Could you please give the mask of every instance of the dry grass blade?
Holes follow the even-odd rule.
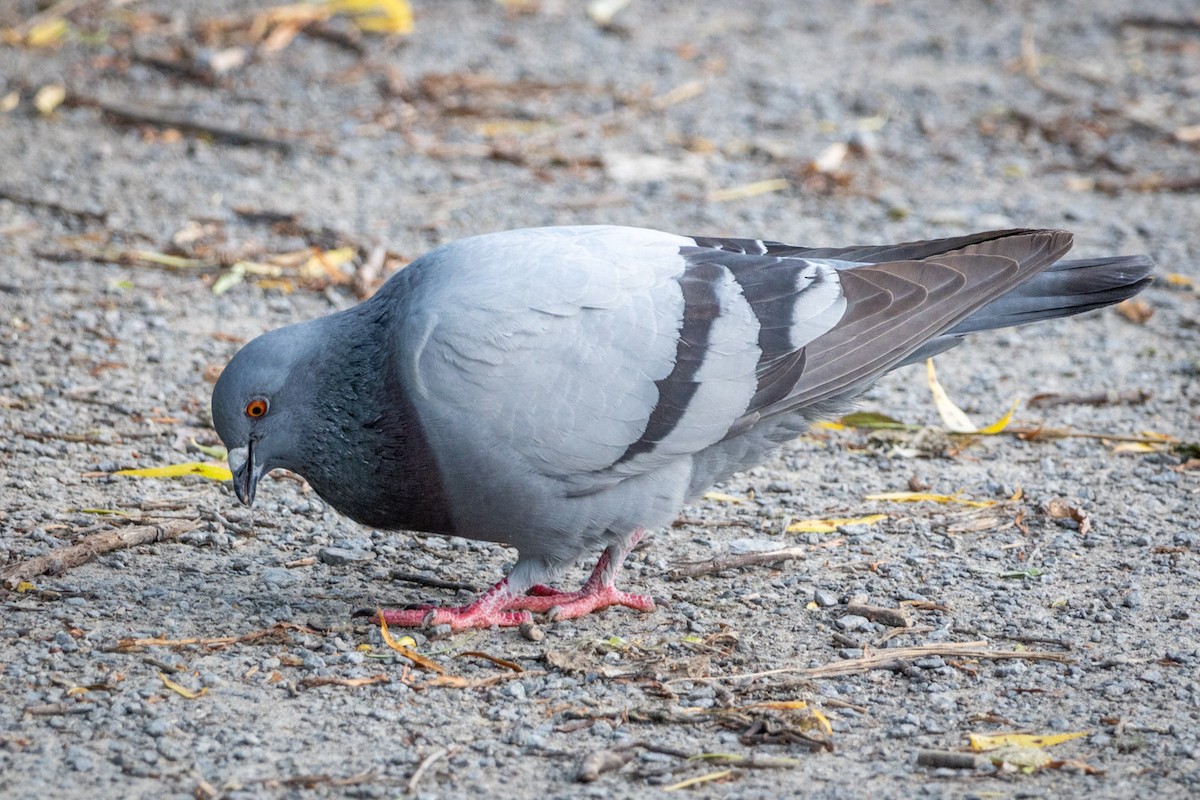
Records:
[[[966,658],[998,660],[1003,659],[1042,660],[1069,664],[1072,660],[1060,653],[1044,651],[1015,651],[989,649],[985,641],[941,643],[891,648],[875,651],[858,658],[848,659],[813,668],[787,667],[757,672],[715,676],[710,676],[701,680],[726,682],[745,680],[784,674],[816,679],[847,676],[878,669],[894,669],[918,658],[930,656],[952,656]],[[666,684],[697,680],[691,677],[670,680]]]

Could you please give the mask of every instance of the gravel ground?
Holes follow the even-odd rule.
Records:
[[[265,481],[252,511],[239,507],[227,485],[195,478],[139,481],[107,472],[197,460],[189,441],[216,444],[207,409],[213,378],[244,339],[355,302],[355,288],[326,273],[214,284],[219,268],[166,268],[122,255],[138,250],[260,261],[306,247],[355,247],[360,287],[371,287],[370,262],[392,267],[460,235],[543,224],[614,222],[695,234],[759,236],[815,245],[896,241],[1013,225],[1071,228],[1080,255],[1147,251],[1166,273],[1200,280],[1196,127],[1200,120],[1200,42],[1195,24],[1153,25],[1138,2],[632,2],[604,28],[567,0],[418,2],[412,36],[355,40],[349,20],[334,19],[220,74],[163,65],[222,65],[247,38],[252,3],[84,2],[71,5],[71,34],[52,48],[0,45],[0,96],[20,99],[0,115],[0,553],[11,565],[96,535],[174,524],[186,534],[117,551],[0,594],[0,795],[15,797],[278,797],[651,796],[691,777],[704,797],[1194,797],[1200,790],[1200,630],[1191,605],[1200,572],[1199,472],[1186,451],[1093,438],[951,440],[933,429],[904,436],[857,430],[814,432],[722,491],[655,535],[631,557],[625,585],[661,599],[653,615],[617,610],[541,628],[541,640],[505,630],[413,638],[452,678],[437,679],[394,656],[356,610],[424,601],[460,602],[501,575],[514,555],[495,546],[367,530],[340,518],[295,479]],[[938,360],[942,382],[967,411],[990,422],[1019,396],[1015,426],[1200,440],[1200,293],[1162,280],[1145,292],[1141,322],[1112,310],[979,338]],[[972,732],[1087,733],[1047,750],[1059,769],[918,764],[918,750],[958,751]],[[939,422],[919,368],[889,375],[861,406],[922,426]],[[790,545],[805,558],[672,580],[680,564]],[[866,501],[866,494],[921,486],[978,500],[1022,499],[989,508]],[[113,106],[262,134],[260,144],[117,118]],[[890,518],[825,534],[781,534],[792,519],[875,514]],[[1027,406],[1033,394],[1137,394],[1144,402]],[[848,613],[847,601],[864,597],[870,606],[908,609],[908,629]],[[41,4],[20,1],[0,7],[0,28],[22,25]],[[59,83],[68,101],[47,115],[33,109],[36,91]],[[576,777],[598,752],[625,764],[583,784]],[[1161,0],[1154,14],[1194,21],[1194,2]],[[128,643],[151,638],[242,638],[185,646]],[[699,753],[727,753],[753,762],[686,761]],[[954,651],[964,641],[993,657]]]

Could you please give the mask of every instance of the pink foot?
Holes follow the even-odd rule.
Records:
[[[411,609],[390,609],[379,612],[387,624],[399,627],[422,627],[448,624],[455,631],[471,628],[506,627],[516,627],[532,619],[530,613],[524,610],[510,611],[509,602],[520,599],[509,592],[507,578],[497,583],[475,601],[466,606],[445,608],[433,606],[428,606]]]
[[[381,611],[383,620],[396,627],[423,627],[447,624],[455,631],[471,628],[515,627],[532,620],[531,613],[548,614],[551,621],[571,619],[615,605],[621,605],[645,612],[653,611],[656,607],[651,597],[615,589],[615,582],[626,555],[644,535],[644,530],[637,529],[626,548],[611,546],[602,554],[588,579],[580,591],[566,592],[541,584],[532,585],[523,596],[512,594],[506,579],[500,581],[469,605],[458,607],[423,606],[412,609]]]
[[[510,610],[521,609],[535,613],[547,613],[552,621],[560,619],[571,619],[615,605],[621,605],[645,612],[654,611],[655,605],[650,596],[624,592],[615,588],[615,582],[626,554],[644,537],[644,530],[637,529],[624,552],[610,548],[605,550],[581,590],[573,592],[564,592],[545,585],[535,585],[528,590],[526,596],[516,598],[506,607]],[[614,558],[614,554],[619,554],[620,558]]]

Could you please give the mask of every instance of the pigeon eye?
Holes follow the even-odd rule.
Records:
[[[257,418],[264,416],[268,410],[268,403],[265,399],[257,398],[250,401],[245,408],[245,413],[248,417]]]

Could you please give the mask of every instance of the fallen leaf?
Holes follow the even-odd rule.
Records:
[[[929,358],[926,362],[927,372],[927,382],[932,394],[936,408],[943,422],[949,431],[956,433],[976,433],[979,429],[970,419],[949,397],[947,393],[938,380],[933,358]]]
[[[1181,273],[1173,272],[1163,275],[1163,279],[1168,286],[1194,290],[1198,287],[1196,280]]]
[[[57,44],[65,37],[69,30],[68,22],[62,17],[55,16],[41,21],[33,26],[25,37],[25,42],[28,46],[36,48],[50,47]]]
[[[998,505],[1000,501],[988,500],[972,500],[964,498],[958,493],[952,495],[906,491],[900,491],[875,494],[866,496],[866,500],[875,501],[898,502],[932,502],[942,504],[954,504],[977,508],[986,508]]]
[[[1091,731],[1074,732],[1057,734],[987,734],[968,734],[970,749],[974,752],[984,752],[1007,746],[1035,748],[1044,748],[1087,736]]]
[[[112,474],[143,478],[169,478],[195,475],[213,480],[224,481],[232,481],[232,472],[224,465],[199,462],[190,462],[160,467],[120,470]]]
[[[1152,318],[1154,313],[1154,309],[1147,301],[1137,298],[1132,298],[1119,303],[1116,307],[1116,311],[1126,319],[1135,324],[1142,325]]]
[[[1082,509],[1070,505],[1062,499],[1056,498],[1047,502],[1047,513],[1050,517],[1058,519],[1070,519],[1077,522],[1080,535],[1086,535],[1090,529],[1090,519]]]
[[[382,610],[377,610],[377,618],[379,622],[381,637],[388,647],[427,671],[431,671],[441,675],[445,675],[445,670],[435,662],[394,639],[388,629]],[[410,637],[402,637],[409,641],[415,643]]]
[[[163,684],[172,691],[187,699],[197,699],[207,694],[209,688],[205,687],[197,692],[189,689],[169,679],[165,674],[160,672],[159,676]]]
[[[35,95],[33,102],[38,112],[44,116],[52,114],[65,99],[67,95],[65,87],[59,84],[49,84],[41,87]]]
[[[747,498],[732,495],[714,491],[704,493],[703,498],[706,500],[724,503],[739,504],[747,502]]]
[[[887,514],[874,514],[853,518],[833,518],[800,520],[789,524],[785,530],[789,533],[835,533],[841,526],[852,525],[872,525],[888,518]]]
[[[326,0],[326,6],[332,13],[349,15],[355,25],[365,32],[402,35],[411,33],[414,28],[413,12],[409,0]]]
[[[867,429],[887,429],[907,430],[916,427],[905,423],[892,417],[876,412],[865,411],[852,413],[842,417],[838,420],[839,426]]]
[[[226,460],[228,457],[228,453],[225,447],[221,446],[210,446],[199,444],[194,437],[189,437],[190,444],[200,452],[208,457],[220,460]]]

